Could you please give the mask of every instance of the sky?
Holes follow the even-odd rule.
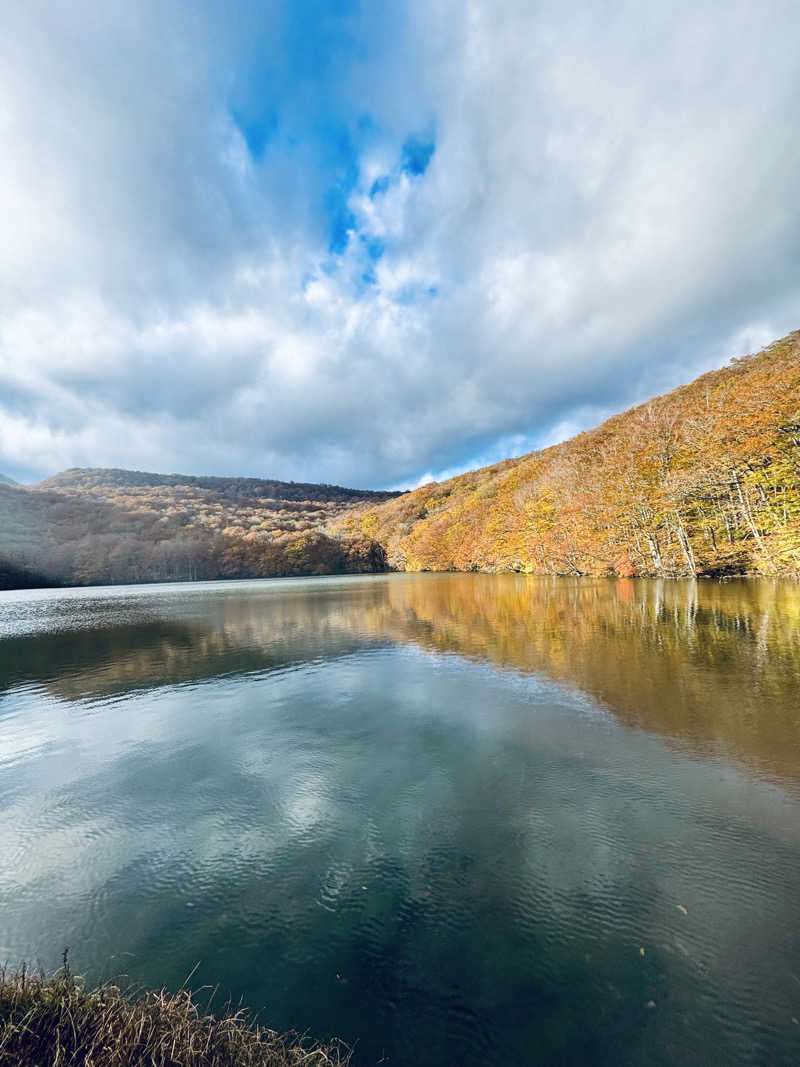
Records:
[[[28,0],[4,7],[0,59],[0,471],[28,483],[71,466],[117,466],[165,472],[261,476],[379,488],[412,486],[555,442],[800,327],[800,7],[795,0],[651,0],[647,3],[513,0],[266,0],[262,3]]]

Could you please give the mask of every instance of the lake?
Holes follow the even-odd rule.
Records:
[[[220,985],[216,998],[243,998],[270,1026],[355,1042],[357,1065],[580,1064],[794,1064],[800,1061],[800,585],[775,581],[683,582],[535,578],[519,575],[426,574],[0,593],[0,958],[55,967],[66,944],[75,969],[94,979],[122,976],[147,987]]]

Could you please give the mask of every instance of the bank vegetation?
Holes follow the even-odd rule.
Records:
[[[160,1067],[344,1067],[350,1059],[345,1047],[313,1045],[293,1035],[285,1036],[256,1023],[245,1010],[228,1010],[218,1015],[204,1013],[186,990],[132,995],[109,983],[93,989],[72,975],[67,965],[54,977],[30,973],[24,968],[0,972],[0,1067]]]

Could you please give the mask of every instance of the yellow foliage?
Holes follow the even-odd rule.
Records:
[[[362,517],[362,531],[385,545],[391,565],[405,570],[515,570],[529,573],[651,575],[759,573],[800,573],[800,330],[764,350],[613,418],[596,429],[557,446],[420,489],[373,508]]]

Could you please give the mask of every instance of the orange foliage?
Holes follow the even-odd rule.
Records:
[[[385,545],[392,566],[408,570],[510,570],[551,574],[684,575],[720,575],[736,573],[800,573],[800,332],[796,332],[755,356],[732,360],[730,365],[627,412],[560,445],[420,489],[373,508],[346,523]]]

